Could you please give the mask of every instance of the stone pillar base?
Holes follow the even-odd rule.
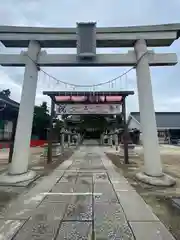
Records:
[[[163,173],[163,175],[159,177],[155,177],[144,174],[146,173],[140,172],[136,174],[136,178],[141,181],[147,184],[157,186],[162,186],[166,187],[175,185],[176,183],[175,179],[168,175]]]
[[[7,173],[9,172],[5,172],[0,175],[0,183],[1,187],[3,185],[7,185],[11,186],[9,185],[15,186],[16,184],[16,186],[21,183],[26,182],[24,186],[26,186],[35,179],[36,179],[37,175],[35,171],[29,170],[28,172],[22,174],[16,175],[12,175]]]

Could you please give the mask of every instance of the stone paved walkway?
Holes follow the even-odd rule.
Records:
[[[55,170],[52,174],[48,176],[26,194],[21,196],[14,202],[10,205],[8,210],[2,214],[0,221],[0,239],[6,240],[64,240],[91,239],[104,240],[108,239],[113,240],[117,239],[122,240],[132,240],[136,239],[141,240],[150,240],[154,239],[169,240],[173,239],[167,230],[159,221],[142,199],[128,183],[124,177],[119,175],[110,161],[106,157],[103,151],[103,148],[91,146],[82,146],[74,155]]]

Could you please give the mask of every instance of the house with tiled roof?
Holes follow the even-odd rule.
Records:
[[[0,93],[0,141],[9,140],[11,139],[13,124],[16,124],[16,122],[18,114],[19,107],[19,103],[11,99],[7,96],[1,92]]]
[[[173,143],[177,142],[178,139],[180,139],[180,112],[155,112],[156,119],[157,129],[158,136],[160,140],[165,139],[169,139],[170,144],[171,143]],[[131,129],[135,128],[141,131],[140,116],[140,112],[132,112],[129,114],[128,121],[128,128]],[[148,124],[147,122],[147,126],[148,128]]]

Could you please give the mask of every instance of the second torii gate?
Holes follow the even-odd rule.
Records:
[[[54,115],[55,111],[55,106],[56,104],[57,114],[64,115],[79,115],[90,114],[97,115],[101,114],[105,116],[112,115],[122,115],[122,125],[124,130],[123,134],[124,154],[124,162],[128,164],[128,148],[127,135],[126,112],[126,97],[135,93],[132,91],[98,91],[92,92],[88,91],[74,91],[70,92],[64,91],[46,91],[42,94],[47,95],[51,98],[51,120]],[[52,146],[52,139],[50,139],[49,144],[49,161],[51,160]],[[87,111],[83,110],[84,107],[91,108]],[[51,122],[50,131],[50,136],[52,129],[52,120]],[[99,104],[99,110],[95,109]],[[79,110],[75,111],[78,105]],[[117,107],[117,109],[113,110],[113,107]],[[102,110],[104,105],[105,108],[104,111]],[[73,108],[74,105],[74,110]],[[108,110],[109,107],[109,112]],[[111,111],[112,108],[112,113]]]

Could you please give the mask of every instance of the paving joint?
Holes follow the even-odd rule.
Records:
[[[143,225],[147,231],[148,226],[153,232],[160,228],[160,233],[167,234],[167,231],[162,224],[158,220],[153,222],[149,217],[151,217],[151,211],[147,210],[148,217],[141,215],[142,218],[129,218],[128,211],[129,205],[124,206],[127,196],[132,195],[132,200],[130,196],[127,201],[140,209],[144,209],[147,205],[145,203],[132,187],[130,187],[128,182],[123,176],[116,172],[112,164],[105,155],[100,147],[87,147],[83,146],[74,153],[71,158],[65,162],[55,170],[41,182],[29,193],[22,199],[26,200],[28,196],[37,199],[29,202],[27,206],[32,207],[29,213],[24,212],[21,216],[27,216],[27,220],[22,220],[19,215],[8,225],[2,225],[7,229],[7,234],[10,234],[13,222],[18,227],[14,232],[12,237],[7,239],[19,240],[47,239],[62,240],[79,239],[90,240],[101,239],[105,240],[112,239],[144,240],[145,238],[139,235],[139,230],[143,231],[140,226]],[[41,200],[37,201],[38,197],[41,193],[45,195]],[[19,210],[24,210],[22,205],[16,206]],[[3,233],[3,239],[6,239],[5,233]],[[168,240],[173,240],[168,234]],[[94,196],[98,193],[102,194],[99,196]],[[150,240],[160,239],[155,237]],[[133,201],[137,201],[136,205]],[[1,235],[3,230],[0,230]],[[132,212],[132,205],[130,209]]]

